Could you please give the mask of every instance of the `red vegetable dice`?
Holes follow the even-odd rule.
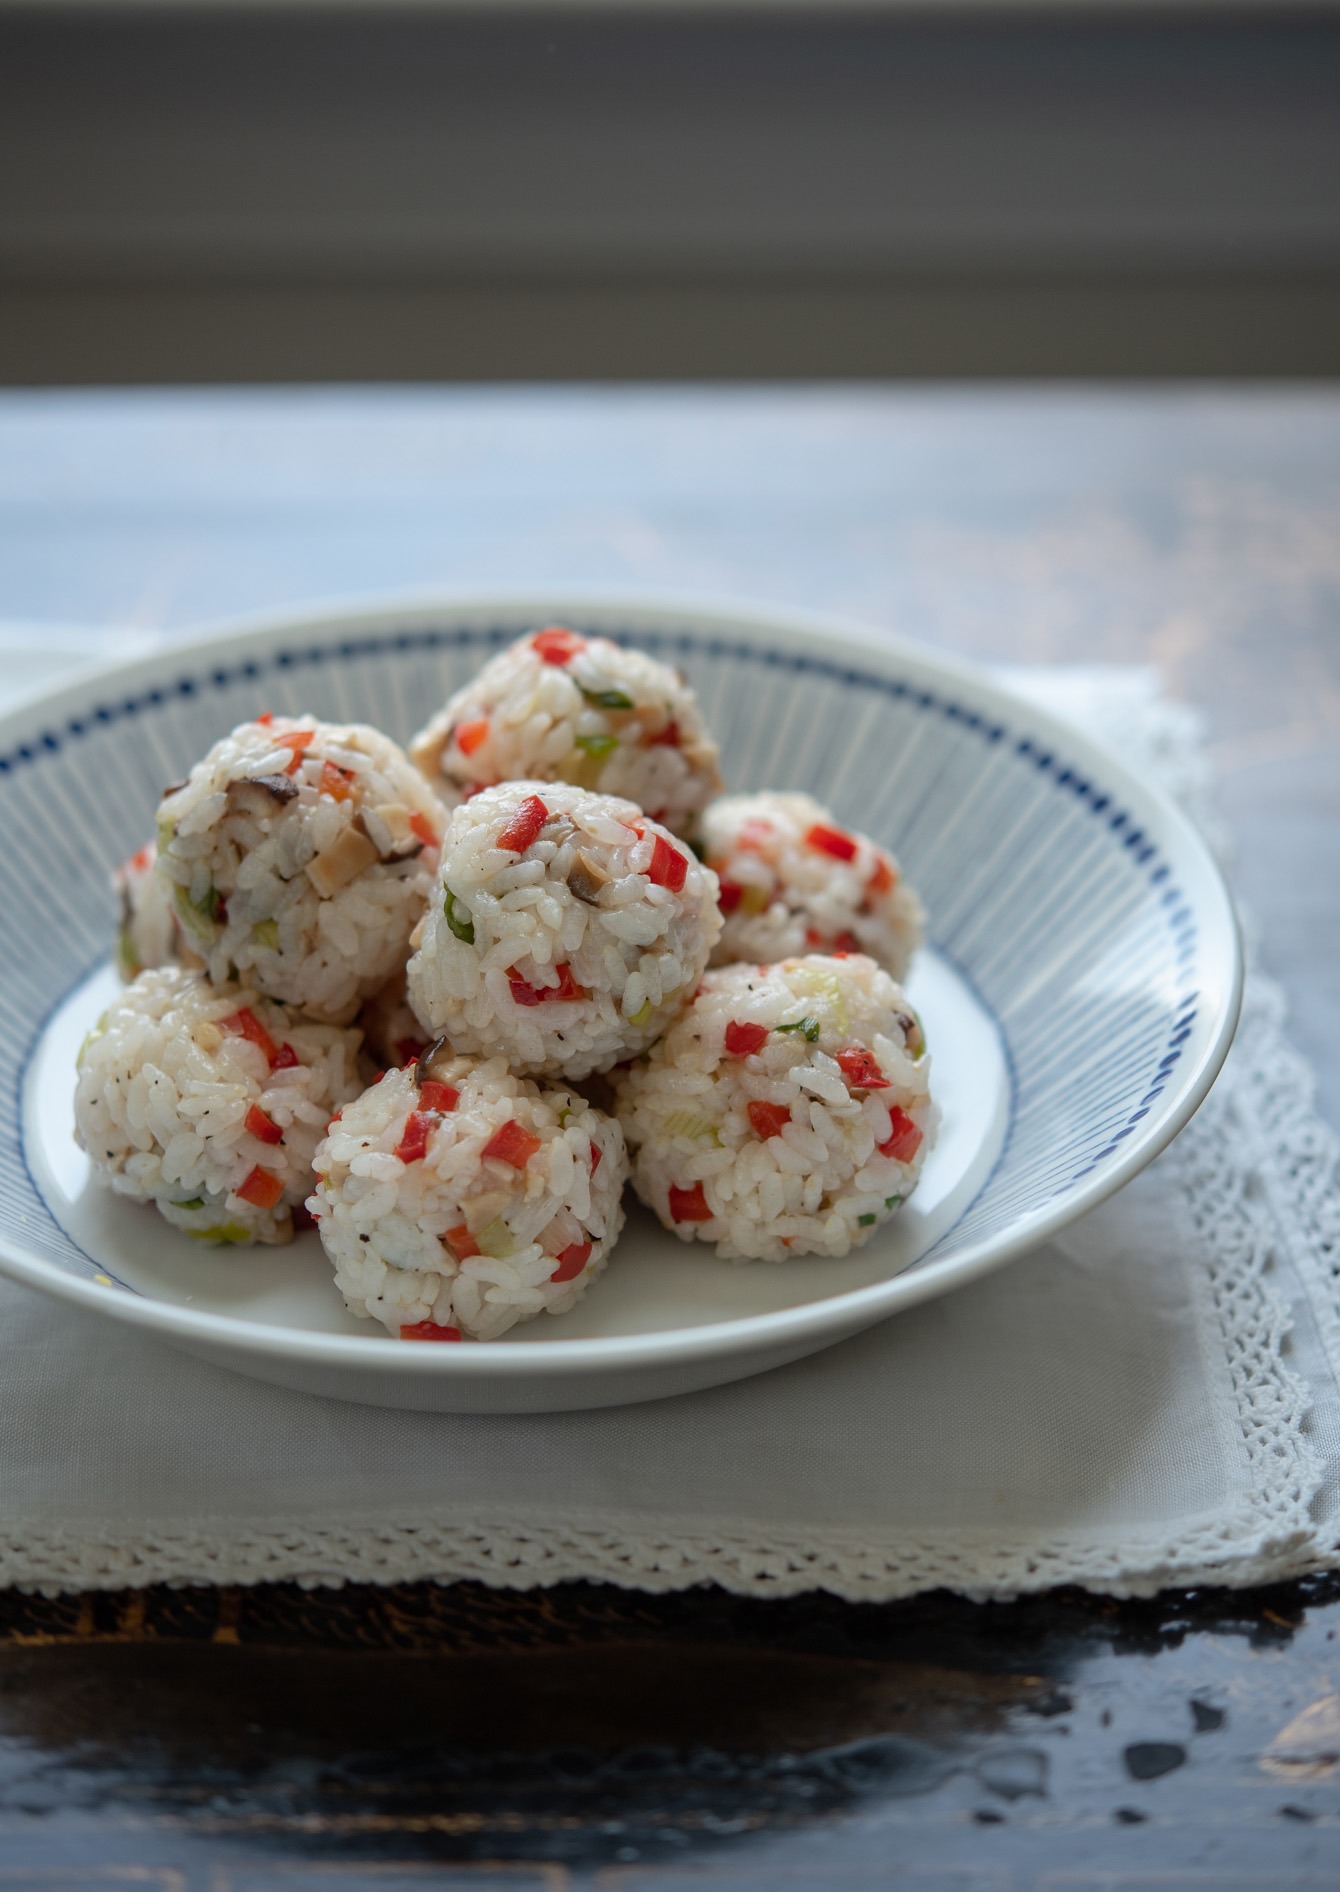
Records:
[[[655,884],[664,886],[672,892],[679,892],[684,886],[688,869],[688,859],[658,834],[654,839],[652,858],[647,870],[649,879]]]
[[[263,1051],[271,1068],[276,1068],[276,1062],[280,1055],[280,1049],[250,1008],[244,1007],[219,1021],[220,1027],[225,1032],[242,1037],[255,1044]],[[296,1053],[291,1062],[297,1063]]]
[[[270,1058],[271,1069],[274,1070],[297,1067],[300,1061],[292,1045],[286,1042],[279,1046],[276,1052]]]
[[[246,1130],[261,1141],[271,1145],[277,1145],[283,1142],[283,1131],[258,1105],[252,1105],[248,1110],[244,1121]]]
[[[574,1279],[582,1272],[592,1251],[592,1243],[589,1241],[568,1245],[556,1258],[557,1265],[549,1277],[552,1282],[564,1282]]]
[[[237,1194],[241,1199],[263,1209],[273,1208],[280,1200],[284,1191],[284,1184],[281,1177],[261,1167],[254,1167],[238,1188]]]
[[[742,1057],[750,1055],[760,1050],[769,1036],[768,1029],[755,1023],[732,1021],[726,1025],[724,1041],[725,1049],[728,1055]]]
[[[753,1130],[760,1139],[767,1140],[780,1134],[785,1125],[792,1120],[789,1108],[763,1101],[749,1101],[747,1112]]]
[[[439,837],[432,824],[423,813],[416,811],[410,815],[409,824],[411,831],[424,846],[431,848],[437,846]]]
[[[394,1153],[404,1164],[419,1160],[425,1156],[435,1124],[433,1116],[427,1112],[416,1110],[408,1116],[401,1139]]]
[[[446,1232],[442,1240],[449,1248],[457,1261],[463,1261],[480,1254],[481,1250],[467,1226],[459,1225]]]
[[[470,756],[487,740],[490,729],[489,718],[478,718],[456,726],[455,737],[457,744],[465,756]]]
[[[567,628],[554,626],[543,629],[531,638],[531,645],[546,663],[557,666],[565,665],[585,647],[585,639]]]
[[[677,721],[671,720],[660,732],[647,738],[646,746],[663,746],[678,747],[680,743],[680,731]]]
[[[713,1219],[713,1213],[706,1201],[702,1182],[697,1182],[687,1189],[671,1185],[668,1192],[668,1203],[671,1219],[676,1222],[705,1222]]]
[[[519,1170],[525,1167],[534,1153],[540,1149],[542,1140],[514,1120],[510,1120],[499,1127],[482,1151],[482,1158],[504,1161]]]
[[[399,1331],[401,1340],[436,1342],[461,1342],[463,1338],[462,1331],[458,1327],[441,1325],[426,1320],[421,1322],[401,1326]]]
[[[459,1102],[459,1092],[452,1086],[433,1080],[424,1080],[419,1086],[419,1102],[421,1111],[427,1111],[445,1114],[454,1110]]]
[[[887,1141],[879,1146],[879,1153],[901,1163],[910,1162],[923,1142],[923,1133],[908,1114],[895,1105],[890,1112],[891,1134]]]
[[[549,817],[549,812],[541,797],[532,795],[524,798],[512,820],[498,837],[497,847],[523,855],[538,836]]]
[[[815,823],[807,832],[805,838],[806,844],[843,862],[850,862],[855,859],[858,851],[856,842],[850,835],[827,824]]]
[[[850,1086],[855,1089],[873,1090],[890,1087],[890,1081],[882,1072],[878,1064],[870,1052],[862,1046],[853,1045],[837,1052],[837,1061]]]
[[[743,896],[743,889],[736,883],[722,879],[719,884],[719,902],[722,913],[727,916],[737,908]]]
[[[870,883],[873,891],[882,894],[893,890],[897,877],[889,857],[877,852]]]
[[[570,966],[565,963],[554,968],[558,983],[553,986],[535,986],[524,980],[514,968],[509,968],[508,975],[511,997],[516,1004],[531,1007],[552,1001],[585,999],[589,995],[586,988],[579,985],[573,977]]]

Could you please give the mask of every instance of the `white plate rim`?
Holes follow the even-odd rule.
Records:
[[[1002,686],[979,667],[868,623],[756,601],[666,589],[524,589],[512,590],[439,589],[324,601],[228,618],[177,636],[150,653],[85,669],[64,684],[28,696],[0,717],[0,750],[38,733],[33,724],[76,712],[114,680],[118,691],[159,676],[164,666],[236,659],[251,645],[404,632],[408,619],[487,614],[545,617],[666,618],[681,632],[688,620],[756,643],[822,644],[825,659],[839,662],[844,652],[882,667],[894,658],[901,673],[925,687],[952,685],[960,695],[1041,735],[1096,774],[1114,778],[1135,815],[1192,879],[1206,957],[1220,954],[1221,1013],[1193,1065],[1113,1160],[1060,1199],[1020,1218],[1007,1233],[983,1236],[957,1256],[919,1263],[883,1281],[801,1306],[661,1333],[570,1340],[547,1336],[543,1347],[501,1340],[470,1347],[410,1347],[391,1337],[319,1334],[203,1312],[108,1289],[16,1247],[7,1229],[0,1229],[0,1273],[66,1302],[176,1341],[308,1366],[373,1369],[415,1379],[430,1375],[477,1379],[540,1379],[701,1362],[813,1340],[819,1346],[973,1281],[1040,1245],[1125,1186],[1185,1127],[1208,1093],[1232,1043],[1241,1007],[1244,955],[1229,888],[1202,837],[1178,805],[1073,725]],[[38,1025],[20,1064],[20,1086],[42,1027]],[[23,1165],[34,1193],[40,1195],[24,1150]]]

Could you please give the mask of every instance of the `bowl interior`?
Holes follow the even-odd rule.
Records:
[[[907,1265],[947,1277],[1004,1239],[1015,1248],[1120,1180],[1190,1113],[1228,1041],[1238,976],[1231,913],[1209,859],[1177,815],[1087,744],[981,681],[904,649],[816,639],[812,632],[673,610],[521,605],[416,611],[374,620],[316,622],[173,651],[56,699],[0,748],[0,928],[8,969],[0,1012],[0,1106],[8,1115],[0,1156],[10,1250],[89,1279],[104,1263],[52,1213],[41,1151],[19,1133],[24,1083],[45,1030],[106,956],[115,919],[107,869],[151,835],[158,798],[227,727],[265,709],[374,723],[402,740],[493,651],[549,615],[638,645],[686,670],[720,743],[730,787],[805,788],[896,852],[928,908],[938,988],[986,1023],[952,1044],[953,1087],[976,1126],[947,1211],[873,1269],[825,1279],[820,1295],[866,1291]],[[745,1318],[749,1307],[728,1296],[726,1318]]]

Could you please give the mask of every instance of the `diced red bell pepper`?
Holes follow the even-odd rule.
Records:
[[[317,1223],[316,1218],[302,1201],[293,1207],[291,1211],[291,1217],[294,1233],[301,1233],[316,1227]]]
[[[531,637],[531,645],[546,663],[555,666],[565,665],[585,647],[585,640],[569,629],[555,626],[543,629]]]
[[[252,1169],[236,1192],[240,1198],[262,1209],[272,1209],[280,1200],[284,1192],[284,1184],[281,1177],[259,1166]]]
[[[318,784],[318,792],[329,796],[338,802],[352,799],[355,793],[355,779],[354,772],[340,767],[324,758]]]
[[[532,795],[524,798],[512,820],[499,835],[496,845],[502,849],[522,854],[533,844],[549,817],[549,811],[540,797]]]
[[[275,739],[276,746],[289,748],[292,752],[290,761],[284,772],[290,776],[296,773],[303,760],[304,754],[315,739],[315,730],[300,730],[279,735]]]
[[[463,1224],[449,1230],[442,1239],[449,1247],[458,1262],[480,1255],[481,1251],[474,1237],[467,1226]]]
[[[728,915],[738,907],[743,895],[743,889],[736,883],[722,879],[719,884],[719,902],[722,913]]]
[[[843,862],[850,862],[855,859],[858,851],[856,842],[850,835],[827,824],[817,823],[812,825],[805,835],[806,844]]]
[[[557,1265],[549,1277],[552,1282],[564,1282],[574,1279],[582,1272],[592,1251],[592,1243],[588,1241],[569,1245],[556,1256]]]
[[[660,732],[646,739],[646,746],[661,746],[680,747],[680,731],[677,721],[671,720]]]
[[[540,1149],[542,1140],[514,1120],[510,1120],[499,1127],[482,1151],[482,1158],[504,1161],[519,1170],[524,1168],[534,1153]]]
[[[437,847],[439,838],[432,824],[424,814],[416,811],[410,814],[409,825],[412,833],[426,847]]]
[[[603,1158],[603,1151],[593,1141],[590,1145],[589,1170],[590,1175],[594,1177]]]
[[[786,1124],[792,1120],[789,1108],[759,1100],[749,1101],[747,1112],[753,1130],[760,1139],[767,1140],[780,1134]]]
[[[271,1068],[275,1068],[281,1050],[249,1007],[243,1007],[219,1021],[220,1028],[227,1033],[240,1036],[257,1045],[263,1052]]]
[[[879,1146],[879,1153],[896,1161],[904,1163],[911,1161],[923,1141],[923,1133],[908,1114],[895,1105],[890,1112],[891,1134],[887,1141]]]
[[[750,1055],[760,1050],[769,1036],[768,1029],[755,1023],[732,1021],[726,1025],[724,1041],[725,1049],[728,1055],[742,1057]]]
[[[273,712],[266,711],[255,719],[259,726],[269,727],[273,720]]]
[[[271,1070],[275,1070],[298,1067],[300,1061],[296,1052],[290,1044],[284,1041],[270,1059]]]
[[[891,891],[896,883],[897,877],[892,864],[886,856],[877,852],[870,883],[873,891],[882,894]]]
[[[860,942],[850,930],[844,930],[837,935],[832,943],[835,954],[840,953],[845,956],[861,950]]]
[[[425,1156],[435,1124],[433,1116],[427,1112],[417,1110],[410,1113],[406,1121],[402,1137],[394,1153],[404,1164],[419,1160]]]
[[[702,1182],[697,1182],[687,1189],[671,1185],[668,1192],[668,1203],[670,1216],[674,1222],[704,1222],[713,1219],[713,1213],[706,1201]]]
[[[487,717],[469,720],[457,726],[455,732],[455,739],[462,753],[467,757],[474,753],[487,739],[490,732],[490,722]]]
[[[260,1140],[270,1145],[277,1145],[283,1142],[284,1131],[258,1106],[253,1104],[247,1111],[244,1121],[246,1130]]]
[[[459,1091],[451,1086],[435,1080],[423,1080],[419,1086],[419,1102],[420,1110],[445,1114],[454,1110],[459,1102]]]
[[[867,1049],[858,1045],[852,1045],[836,1053],[839,1066],[851,1087],[855,1089],[873,1090],[891,1087],[891,1082],[882,1072],[877,1062]]]
[[[569,964],[563,963],[554,968],[558,981],[555,986],[541,987],[532,985],[520,977],[515,968],[507,969],[512,1000],[519,1005],[530,1007],[553,1001],[585,999],[589,995],[586,989],[575,982]]]
[[[735,843],[736,847],[749,851],[759,851],[765,848],[771,843],[774,833],[773,824],[768,820],[757,818],[749,818],[742,825]]]
[[[401,1339],[411,1341],[446,1342],[461,1342],[463,1338],[462,1331],[458,1327],[441,1325],[426,1320],[418,1323],[402,1325],[399,1330]]]
[[[655,836],[651,861],[646,871],[650,880],[655,884],[664,886],[672,892],[679,892],[684,886],[688,869],[688,859],[659,835]]]
[[[394,1047],[398,1064],[403,1067],[415,1062],[427,1048],[426,1042],[406,1037],[397,1041]]]

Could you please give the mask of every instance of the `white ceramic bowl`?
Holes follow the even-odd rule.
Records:
[[[363,1402],[448,1411],[539,1411],[640,1401],[733,1380],[794,1360],[997,1267],[1074,1219],[1133,1176],[1188,1120],[1220,1068],[1236,1023],[1242,972],[1231,903],[1204,845],[1176,807],[1083,737],[963,666],[848,626],[723,610],[550,597],[454,600],[251,625],[187,643],[63,688],[0,722],[0,927],[7,970],[0,996],[0,1267],[29,1286],[151,1331],[199,1356],[266,1380]],[[944,1127],[917,1194],[889,1228],[851,1259],[734,1266],[674,1239],[636,1209],[607,1273],[571,1315],[529,1323],[498,1344],[444,1348],[398,1343],[344,1312],[314,1233],[283,1250],[200,1252],[147,1211],[96,1188],[71,1137],[74,1052],[116,985],[107,960],[114,919],[108,869],[152,834],[156,800],[224,730],[264,709],[370,721],[403,740],[499,645],[553,619],[634,643],[682,666],[699,692],[732,788],[801,787],[895,850],[930,911],[930,939],[908,984],[926,1024]]]

